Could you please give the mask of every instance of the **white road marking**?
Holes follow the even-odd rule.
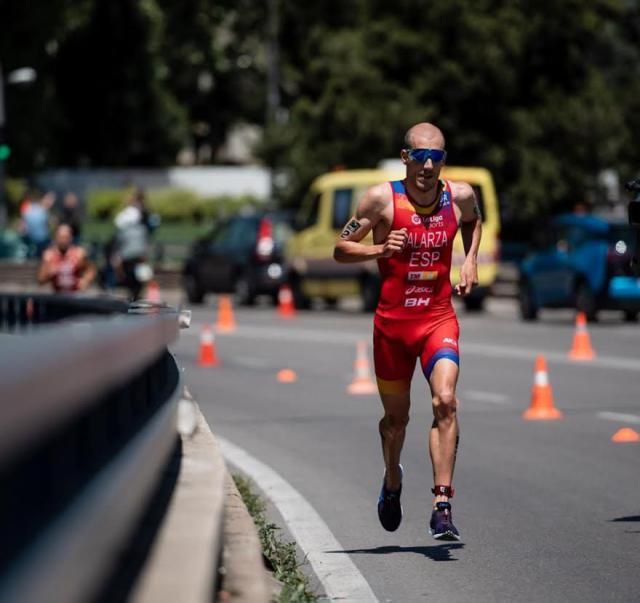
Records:
[[[478,390],[473,390],[469,391],[465,391],[461,393],[460,397],[465,400],[473,400],[477,401],[503,405],[508,403],[508,399],[505,395],[497,393],[480,391]]]
[[[240,356],[238,356],[233,358],[233,363],[242,366],[249,368],[264,368],[269,366],[268,362],[263,358]]]
[[[594,361],[578,363],[569,359],[566,353],[519,347],[519,346],[476,343],[465,341],[461,344],[461,354],[497,358],[526,360],[533,362],[539,354],[544,354],[547,360],[559,364],[588,367],[607,368],[622,370],[640,371],[640,359],[614,356],[598,356]],[[251,339],[267,339],[277,341],[295,341],[340,344],[354,344],[363,339],[370,341],[371,337],[371,331],[341,331],[329,330],[319,331],[308,329],[297,329],[283,330],[279,328],[258,326],[239,327],[236,332],[221,336],[235,337]]]
[[[598,412],[598,418],[618,422],[640,424],[640,416],[632,414],[621,413],[611,412]]]
[[[622,370],[627,370],[640,371],[640,360],[626,357],[608,356],[599,356],[595,360],[588,362],[578,363],[569,359],[565,353],[527,349],[515,346],[483,344],[479,343],[461,343],[461,351],[464,356],[465,353],[487,357],[534,360],[539,354],[543,354],[547,360],[552,361],[556,363],[576,366],[581,365],[587,367],[610,368]]]
[[[329,600],[362,601],[373,603],[379,602],[371,588],[348,555],[340,555],[328,552],[344,550],[323,520],[307,500],[274,470],[251,455],[245,450],[217,435],[224,456],[227,460],[249,476],[272,502],[282,516],[296,541],[309,561],[315,573],[322,584]]]

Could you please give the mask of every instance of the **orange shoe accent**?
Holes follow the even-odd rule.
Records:
[[[634,430],[630,428],[621,428],[612,436],[611,441],[615,443],[619,443],[640,442],[640,434]]]
[[[161,303],[161,295],[160,288],[157,282],[151,279],[147,286],[147,300],[153,303]]]
[[[229,296],[224,295],[219,297],[218,308],[218,317],[216,325],[216,331],[226,333],[235,331],[236,327],[236,324],[234,316],[232,303]]]
[[[282,383],[292,383],[297,381],[297,376],[296,372],[290,369],[281,369],[277,374],[277,380]]]
[[[587,329],[587,322],[585,314],[582,312],[578,312],[576,316],[576,328],[574,337],[572,347],[569,353],[569,358],[578,361],[586,361],[593,360],[596,356],[591,344],[590,338]]]
[[[357,345],[357,349],[356,358],[354,364],[354,379],[347,389],[348,393],[354,395],[365,395],[377,393],[377,386],[372,380],[367,352],[367,345],[365,341],[360,341]]]
[[[285,284],[280,287],[278,295],[278,313],[280,317],[287,318],[291,318],[295,316],[296,312],[292,292],[290,286]]]
[[[216,367],[220,365],[215,346],[215,340],[213,332],[210,326],[205,325],[202,330],[200,338],[200,347],[198,365],[202,367]]]
[[[541,354],[536,359],[534,381],[532,392],[530,407],[523,413],[523,418],[527,420],[550,420],[561,419],[563,415],[554,405],[552,389],[549,383],[546,361]]]

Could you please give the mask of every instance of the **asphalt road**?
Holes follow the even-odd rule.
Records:
[[[537,324],[520,324],[511,301],[497,299],[483,316],[461,316],[462,371],[459,384],[461,440],[455,479],[454,519],[464,538],[462,543],[437,543],[428,535],[432,479],[426,444],[431,412],[425,381],[418,370],[412,388],[412,415],[404,450],[403,524],[396,533],[387,533],[379,526],[375,508],[383,470],[377,432],[381,409],[377,396],[350,396],[345,391],[352,378],[356,341],[371,340],[371,316],[345,311],[306,312],[284,321],[269,307],[236,311],[237,332],[216,337],[216,349],[224,365],[211,370],[196,367],[200,327],[216,321],[214,298],[206,308],[194,310],[193,325],[173,347],[186,379],[214,432],[242,447],[280,473],[314,506],[344,548],[334,555],[350,555],[380,601],[494,602],[567,602],[640,601],[640,444],[614,444],[610,437],[623,425],[640,430],[640,325],[625,325],[614,313],[588,329],[599,359],[578,365],[566,359],[575,328],[571,312],[545,312]],[[521,413],[529,406],[535,354],[547,356],[556,406],[564,412],[563,420],[552,422],[526,422]],[[279,384],[275,374],[284,367],[297,371],[297,383]]]

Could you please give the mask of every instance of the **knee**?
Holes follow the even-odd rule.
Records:
[[[402,414],[388,413],[380,420],[379,427],[380,432],[386,439],[392,439],[403,434],[409,421],[409,416]]]
[[[453,389],[444,389],[435,393],[432,400],[434,416],[437,421],[443,421],[447,422],[453,420],[455,416],[457,408],[457,400]]]

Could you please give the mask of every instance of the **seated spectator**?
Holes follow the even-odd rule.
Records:
[[[95,266],[90,262],[84,249],[72,243],[72,231],[70,225],[62,224],[56,230],[53,245],[44,252],[38,275],[39,284],[50,283],[55,292],[69,293],[86,290],[96,276]]]

